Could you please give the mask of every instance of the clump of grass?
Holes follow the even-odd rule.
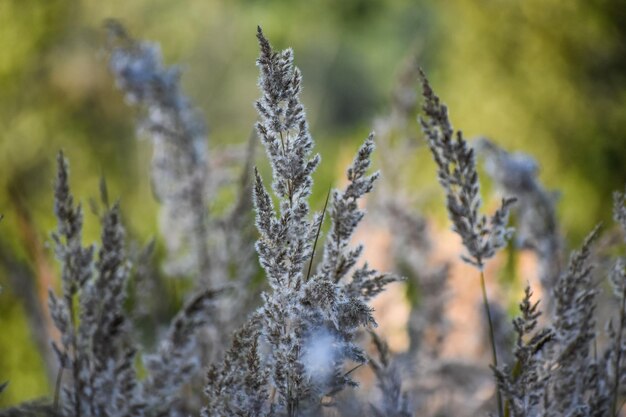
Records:
[[[209,375],[209,393],[227,393],[210,400],[204,415],[232,415],[240,412],[242,403],[255,404],[254,415],[300,416],[320,414],[324,398],[334,396],[348,386],[356,385],[346,367],[347,362],[362,364],[366,361],[365,353],[352,341],[359,327],[376,325],[367,301],[382,291],[385,285],[396,280],[395,276],[380,273],[365,265],[354,270],[351,281],[344,280],[353,269],[362,251],[362,247],[350,248],[350,238],[364,214],[358,207],[357,201],[371,190],[378,174],[367,175],[374,144],[372,135],[364,142],[347,173],[348,184],[345,190],[333,190],[329,213],[332,224],[324,245],[324,256],[315,273],[310,276],[308,265],[313,257],[323,217],[323,212],[310,217],[308,200],[313,182],[311,176],[320,161],[319,155],[309,156],[314,147],[300,99],[301,73],[293,65],[293,54],[290,49],[279,52],[274,51],[259,27],[258,36],[261,53],[257,63],[260,70],[259,85],[263,94],[256,104],[260,119],[256,127],[273,170],[272,190],[279,203],[276,209],[259,173],[255,171],[255,183],[253,193],[259,239],[256,248],[271,290],[263,294],[263,305],[254,316],[253,320],[238,333],[226,358],[220,367],[212,369]],[[257,333],[245,331],[258,321]],[[250,349],[237,348],[246,339]],[[252,387],[269,386],[264,392]],[[237,393],[253,392],[254,397]],[[231,387],[246,387],[242,391]]]
[[[413,311],[426,317],[413,326],[414,339],[407,355],[395,357],[386,342],[372,331],[376,325],[369,302],[400,277],[377,271],[361,261],[364,246],[352,244],[353,235],[366,213],[360,205],[381,175],[370,171],[375,146],[373,133],[363,142],[346,173],[347,186],[330,190],[324,209],[312,213],[309,203],[315,169],[320,165],[300,98],[302,75],[293,63],[292,50],[275,51],[259,27],[257,34],[260,97],[256,103],[259,119],[255,130],[272,168],[272,185],[268,190],[248,151],[241,178],[239,198],[225,217],[208,216],[212,178],[204,129],[178,86],[178,71],[163,65],[157,45],[133,40],[119,24],[109,23],[112,38],[110,66],[127,100],[140,109],[141,125],[153,140],[155,152],[152,172],[166,227],[161,230],[168,247],[167,273],[189,277],[197,283],[154,347],[142,348],[137,341],[134,318],[125,306],[132,269],[119,203],[110,204],[105,183],[100,187],[103,210],[97,210],[102,230],[98,244],[83,245],[83,211],[70,191],[69,164],[62,153],[58,154],[54,211],[59,225],[52,237],[61,269],[61,294],[50,291],[49,311],[60,336],[53,344],[59,370],[55,392],[51,399],[24,404],[1,412],[2,416],[115,417],[250,416],[304,417],[328,415],[408,417],[440,387],[430,392],[415,379],[449,374],[451,382],[464,368],[441,362],[435,372],[410,373],[413,359],[439,361],[436,350],[444,336],[443,323],[447,265],[433,269],[425,264],[430,250],[424,221],[401,202],[383,204],[387,213],[396,216],[397,243],[409,243],[417,253],[413,268],[432,299]],[[474,149],[451,124],[448,113],[421,72],[424,100],[422,126],[444,190],[449,217],[467,252],[461,259],[479,270],[482,299],[489,324],[498,415],[505,416],[565,415],[578,416],[617,416],[626,390],[626,272],[624,259],[618,258],[608,274],[618,312],[608,324],[604,343],[596,327],[599,290],[594,267],[594,243],[599,237],[599,228],[594,229],[560,274],[560,265],[542,274],[553,314],[541,317],[540,304],[527,286],[520,304],[520,316],[512,320],[516,338],[512,363],[499,363],[484,273],[485,264],[505,245],[514,231],[507,225],[514,198],[505,198],[491,217],[479,213],[482,204]],[[521,223],[528,222],[524,240],[549,264],[562,257],[552,202],[536,180],[533,166],[484,140],[477,146],[491,157],[492,173],[503,189],[519,198]],[[361,400],[348,389],[358,387],[357,371],[369,362],[381,400]],[[256,268],[253,247],[267,282],[257,310],[243,302],[255,299],[248,285]],[[626,193],[614,194],[614,218],[626,234]],[[198,402],[199,391],[193,381],[208,364],[202,407]],[[404,125],[416,102],[410,98],[395,115]],[[256,245],[252,245],[246,221],[248,211],[255,212]],[[419,342],[428,326],[437,327],[435,340],[428,346]],[[376,352],[371,354],[358,340],[368,330]],[[227,302],[222,284],[228,283],[234,295]],[[324,219],[331,219],[328,234],[322,234]],[[213,237],[225,237],[226,243],[218,248]],[[542,212],[547,215],[538,222],[531,213]],[[136,275],[151,275],[144,269]]]
[[[224,348],[218,339],[227,338],[250,310],[251,298],[255,295],[247,288],[259,270],[254,258],[251,206],[252,169],[255,147],[247,146],[243,151],[239,149],[210,150],[206,125],[180,87],[181,72],[178,67],[163,64],[159,44],[134,39],[119,22],[110,19],[106,24],[108,36],[109,68],[127,103],[137,110],[137,130],[140,137],[148,137],[153,146],[153,155],[150,170],[153,193],[160,204],[159,229],[168,254],[162,269],[172,279],[189,279],[197,292],[212,288],[234,287],[229,295],[216,303],[216,325],[208,338],[215,338],[219,341],[207,340],[202,346],[203,352],[197,352],[194,356],[209,358],[219,357]],[[238,186],[237,199],[222,213],[213,213],[210,206],[223,184],[235,182]],[[223,166],[224,152],[236,155],[236,169]],[[222,165],[221,171],[213,168]]]

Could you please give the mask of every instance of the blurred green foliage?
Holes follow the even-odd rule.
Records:
[[[623,188],[626,178],[626,8],[621,0],[596,1],[514,1],[486,0],[448,2],[438,15],[441,32],[447,40],[437,58],[435,82],[451,110],[453,120],[469,136],[481,134],[490,136],[512,150],[521,150],[536,156],[542,168],[543,178],[548,187],[561,190],[562,198],[559,207],[564,230],[575,241],[580,241],[596,221],[610,219],[611,192]]]
[[[338,149],[355,149],[371,127],[373,117],[386,111],[389,92],[402,59],[416,50],[443,100],[449,104],[453,121],[468,135],[488,134],[507,149],[532,153],[540,162],[546,184],[563,192],[560,207],[566,233],[577,241],[597,220],[610,216],[610,192],[626,183],[626,10],[619,0],[524,0],[458,0],[452,1],[376,0],[223,0],[151,1],[7,0],[0,1],[0,211],[6,215],[0,226],[1,248],[38,271],[32,248],[33,239],[44,244],[55,225],[52,213],[53,160],[58,149],[64,149],[72,164],[74,194],[83,201],[97,195],[99,176],[106,176],[111,196],[120,196],[130,236],[142,243],[156,234],[157,205],[152,199],[148,171],[151,150],[148,141],[135,141],[134,118],[107,73],[102,21],[110,16],[120,19],[136,37],[160,42],[166,62],[182,65],[184,89],[206,117],[212,147],[246,141],[256,117],[252,103],[258,95],[255,31],[260,24],[277,47],[292,46],[304,77],[303,99],[308,110],[310,124],[325,162],[318,174],[318,205],[322,205],[327,186],[345,164]],[[11,379],[11,386],[0,397],[2,406],[49,393],[19,305],[9,288],[0,295],[0,381]],[[426,194],[434,190],[434,172],[427,152],[419,152],[418,173],[410,172]],[[96,217],[86,214],[86,241],[97,238]],[[0,285],[8,288],[7,269],[0,265]],[[43,247],[51,265],[52,251]],[[23,225],[24,207],[30,223]]]

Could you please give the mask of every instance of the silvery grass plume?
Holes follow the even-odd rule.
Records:
[[[349,182],[344,191],[336,190],[332,192],[333,199],[330,209],[331,227],[325,242],[323,259],[317,269],[316,279],[321,277],[336,284],[343,280],[356,264],[363,250],[363,246],[359,244],[355,248],[350,248],[350,241],[353,234],[365,214],[358,206],[359,199],[372,190],[374,183],[379,177],[378,171],[368,176],[367,171],[371,164],[371,155],[374,149],[373,135],[371,133],[359,150],[351,166],[347,172],[347,178]],[[349,296],[367,301],[382,292],[387,284],[399,280],[398,276],[386,273],[380,273],[372,269],[366,263],[361,267],[356,269],[352,275],[351,281],[344,285],[344,290]]]
[[[118,22],[108,21],[110,54],[109,65],[119,89],[123,91],[129,103],[139,108],[142,115],[139,130],[147,133],[153,143],[152,180],[154,192],[161,205],[161,233],[168,249],[165,270],[171,275],[182,275],[195,280],[196,296],[210,288],[237,287],[224,299],[218,301],[212,321],[219,324],[207,330],[206,341],[195,353],[187,352],[205,364],[220,355],[225,347],[223,342],[253,308],[249,286],[258,269],[254,258],[252,205],[250,197],[255,138],[252,134],[245,152],[212,152],[212,159],[208,154],[206,130],[199,116],[181,90],[179,70],[175,67],[167,67],[163,64],[158,44],[133,39]],[[237,198],[224,214],[209,216],[209,203],[225,180],[229,183],[237,182],[239,187]],[[233,178],[231,164],[245,158],[240,178]]]
[[[403,391],[402,382],[402,378],[397,364],[392,362],[391,354],[388,346],[386,342],[373,332],[370,332],[375,347],[377,352],[377,357],[369,357],[369,364],[373,371],[376,377],[376,383],[381,395],[379,405],[371,404],[373,416],[378,417],[411,417],[413,414],[409,411],[410,407],[408,399],[407,393]]]
[[[519,152],[511,153],[504,150],[491,141],[485,138],[480,138],[474,143],[478,153],[484,157],[486,171],[494,181],[503,194],[517,197],[517,202],[513,208],[516,215],[516,241],[520,247],[531,249],[538,257],[538,272],[540,280],[547,293],[551,292],[559,277],[562,267],[562,255],[563,245],[555,209],[556,194],[545,189],[538,178],[539,167],[535,159],[528,155]]]
[[[58,159],[58,172],[55,187],[55,211],[58,221],[57,231],[53,236],[62,271],[62,297],[58,297],[50,290],[49,307],[53,321],[60,333],[60,343],[52,342],[59,361],[60,368],[53,408],[64,417],[117,416],[182,416],[178,399],[181,389],[197,371],[199,366],[195,357],[187,353],[195,348],[197,329],[206,323],[215,293],[207,291],[191,300],[175,318],[166,337],[159,343],[157,353],[144,356],[144,366],[147,372],[146,378],[140,381],[137,377],[135,367],[136,348],[133,339],[132,325],[124,310],[130,266],[125,255],[125,235],[118,204],[110,206],[104,197],[106,210],[102,216],[102,234],[97,259],[94,259],[95,246],[82,247],[82,232],[83,218],[81,206],[75,204],[69,185],[69,173],[67,161],[60,152]]]
[[[475,266],[482,271],[486,260],[494,256],[496,251],[504,247],[513,230],[507,227],[508,216],[511,205],[515,202],[515,198],[504,198],[500,207],[489,219],[478,212],[482,203],[474,151],[465,140],[461,131],[454,131],[448,116],[447,108],[434,93],[424,74],[422,72],[424,104],[422,109],[427,117],[419,119],[438,169],[438,179],[445,191],[449,216],[453,224],[453,230],[460,236],[469,255],[462,257],[464,261]]]
[[[179,88],[180,72],[176,67],[164,68],[158,44],[134,41],[116,21],[108,21],[111,46],[109,66],[115,77],[118,88],[124,92],[127,101],[143,110],[143,117],[138,129],[151,137],[154,147],[152,166],[152,182],[155,194],[162,205],[161,220],[161,230],[167,230],[165,237],[170,257],[167,269],[171,275],[198,275],[208,282],[209,276],[207,198],[208,182],[206,128]]]
[[[539,412],[543,406],[544,394],[549,382],[549,375],[546,369],[547,365],[542,350],[555,336],[554,331],[549,327],[539,327],[538,322],[541,312],[539,308],[539,301],[531,302],[532,291],[527,285],[523,299],[519,306],[521,315],[512,320],[516,335],[516,343],[513,350],[515,361],[513,366],[506,365],[493,369],[500,390],[505,400],[505,415],[516,417],[540,415],[545,415]]]
[[[307,219],[309,210],[307,201],[312,185],[311,175],[319,162],[319,156],[307,159],[313,145],[299,98],[301,74],[294,68],[292,50],[275,53],[259,29],[258,38],[262,49],[258,64],[261,74],[259,83],[263,94],[257,105],[261,120],[256,126],[273,168],[273,189],[280,202],[278,217],[258,173],[254,196],[260,240],[256,243],[260,261],[266,272],[273,292],[264,295],[265,304],[262,310],[265,338],[272,352],[269,358],[272,384],[278,396],[278,404],[283,407],[286,414],[292,416],[313,412],[318,408],[322,397],[336,393],[352,380],[341,370],[346,360],[362,363],[366,360],[361,350],[351,343],[353,332],[360,326],[374,323],[371,310],[364,302],[378,293],[388,278],[365,266],[355,271],[351,284],[339,285],[340,281],[354,265],[362,249],[348,249],[348,240],[364,214],[357,208],[357,199],[371,190],[377,175],[366,176],[373,145],[372,136],[362,146],[348,172],[349,184],[345,191],[334,190],[330,213],[332,224],[324,249],[324,258],[315,276],[303,275],[306,262],[312,257],[313,245],[323,217],[316,215],[312,222]]]
[[[162,207],[160,226],[169,254],[165,269],[169,274],[192,276],[204,287],[222,285],[233,278],[246,284],[256,272],[253,258],[254,247],[249,244],[251,220],[248,215],[250,204],[251,177],[255,138],[251,136],[248,147],[242,152],[236,148],[214,153],[213,158],[209,158],[206,129],[198,113],[181,91],[179,68],[164,66],[158,44],[133,39],[118,22],[109,21],[109,66],[119,89],[124,92],[127,102],[142,111],[138,130],[148,135],[153,143],[152,182],[154,192]],[[209,216],[209,203],[219,187],[238,181],[240,191],[237,200],[223,217]],[[239,181],[231,173],[231,165],[240,160],[245,162]]]
[[[222,294],[224,290],[205,290],[194,293],[172,320],[165,334],[158,343],[155,352],[145,354],[143,358],[143,365],[147,372],[147,376],[142,381],[142,392],[148,405],[146,415],[151,416],[158,416],[183,417],[188,416],[190,412],[197,412],[200,407],[189,400],[188,396],[181,395],[182,389],[188,386],[205,368],[197,352],[202,347],[200,331],[213,321],[216,311],[216,302]]]
[[[555,343],[550,346],[551,350],[550,355],[554,368],[550,373],[552,382],[548,388],[549,407],[546,411],[563,415],[586,415],[600,410],[593,410],[589,408],[588,396],[594,385],[596,369],[591,349],[596,337],[595,324],[595,314],[597,289],[593,282],[591,255],[592,245],[599,233],[599,227],[596,227],[585,240],[580,250],[572,253],[567,270],[560,278],[554,290],[555,308],[553,323]],[[596,392],[595,396],[603,395],[602,392]]]
[[[271,290],[263,295],[263,305],[249,323],[236,335],[233,347],[224,362],[209,373],[207,416],[249,415],[301,416],[319,415],[323,397],[332,397],[346,386],[355,384],[346,368],[347,361],[363,364],[366,358],[362,350],[353,343],[354,334],[360,327],[375,325],[371,308],[365,303],[381,291],[386,283],[391,282],[395,277],[379,273],[366,265],[354,271],[351,283],[343,280],[355,265],[363,248],[349,249],[349,239],[363,215],[356,202],[371,190],[377,174],[367,176],[369,160],[374,147],[371,135],[360,149],[347,174],[349,183],[345,190],[333,190],[329,212],[332,220],[331,230],[326,240],[323,259],[315,274],[311,275],[313,257],[323,218],[323,212],[310,217],[308,200],[312,185],[311,175],[319,163],[319,155],[310,156],[313,146],[299,95],[302,75],[293,65],[293,54],[291,49],[275,53],[259,27],[257,35],[261,51],[257,64],[261,73],[259,83],[263,96],[255,103],[260,117],[257,129],[273,170],[272,189],[280,205],[276,209],[259,173],[255,172],[253,196],[259,238],[256,245],[260,263],[265,271]],[[250,387],[265,386],[265,377],[269,388],[265,391],[252,390],[265,399],[236,394],[231,387],[246,387],[242,392],[252,392]],[[259,366],[262,370],[253,375],[250,370]],[[248,349],[235,349],[245,343]]]
[[[257,313],[233,335],[233,341],[230,349],[226,352],[223,362],[218,365],[213,365],[209,368],[205,390],[207,401],[206,407],[202,411],[202,417],[242,416],[249,417],[272,415],[272,408],[268,403],[269,397],[268,386],[269,370],[261,360],[259,348],[259,339],[261,328],[261,318]]]
[[[438,170],[438,179],[446,194],[447,210],[455,232],[460,236],[469,256],[461,256],[464,261],[476,267],[480,272],[480,281],[485,312],[488,320],[491,341],[493,366],[497,368],[498,359],[493,322],[488,300],[483,270],[485,261],[494,256],[497,250],[505,246],[513,231],[507,227],[510,206],[515,202],[515,198],[504,198],[500,207],[489,219],[478,212],[482,203],[474,151],[465,140],[461,131],[455,132],[449,119],[447,108],[434,93],[424,73],[421,72],[424,102],[423,108],[426,118],[419,119]],[[503,412],[501,394],[497,389],[498,413],[501,417]]]
[[[580,250],[572,252],[567,270],[560,276],[554,289],[555,310],[552,322],[548,327],[540,327],[537,322],[540,315],[537,303],[530,303],[531,293],[527,287],[524,299],[520,306],[522,316],[513,321],[518,338],[514,352],[516,360],[512,366],[505,366],[494,369],[500,390],[504,394],[506,415],[517,416],[554,415],[583,416],[616,416],[621,384],[621,360],[624,350],[621,340],[623,329],[615,330],[609,321],[608,330],[609,341],[603,349],[598,338],[595,313],[598,290],[593,278],[591,258],[593,242],[597,239],[600,230],[597,226],[585,240]],[[623,264],[618,263],[611,276],[613,282],[621,280],[623,289],[624,273]],[[625,312],[621,303],[619,314],[621,321]]]
[[[53,346],[60,363],[59,379],[56,386],[59,390],[64,370],[71,375],[71,383],[64,384],[60,393],[55,393],[55,405],[65,416],[84,417],[98,415],[120,416],[129,414],[142,415],[146,404],[139,396],[140,389],[134,370],[134,360],[136,352],[131,343],[128,321],[123,312],[128,266],[124,252],[124,233],[117,204],[107,209],[102,219],[102,238],[98,258],[94,261],[95,246],[82,247],[82,231],[83,217],[80,205],[75,205],[69,188],[68,165],[61,152],[58,157],[58,173],[55,185],[55,211],[58,221],[57,232],[52,235],[56,245],[56,254],[62,266],[62,297],[58,298],[51,290],[49,296],[49,307],[53,321],[61,335],[60,345],[54,342]]]

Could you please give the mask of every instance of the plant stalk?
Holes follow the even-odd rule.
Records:
[[[496,368],[498,367],[497,351],[496,346],[495,336],[493,323],[488,301],[484,273],[481,269],[480,275],[481,287],[484,307],[486,316],[487,316],[489,328],[490,339],[492,351],[492,357],[493,367]],[[503,417],[502,397],[499,389],[496,383],[496,392],[497,400],[498,416]]]

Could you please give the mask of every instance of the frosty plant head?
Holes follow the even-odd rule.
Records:
[[[293,52],[289,49],[279,52],[274,51],[259,27],[258,36],[261,54],[256,63],[260,70],[259,85],[262,96],[255,102],[259,115],[257,131],[272,168],[272,191],[279,204],[276,208],[259,172],[255,171],[253,198],[259,237],[255,246],[271,289],[262,295],[263,304],[253,319],[259,330],[258,334],[246,333],[248,337],[259,338],[259,349],[237,352],[235,346],[240,344],[241,337],[235,340],[229,355],[220,368],[212,368],[209,385],[210,392],[221,393],[219,399],[212,400],[206,412],[218,415],[233,413],[242,403],[234,400],[241,391],[257,393],[241,401],[256,404],[256,415],[283,415],[290,416],[319,415],[323,397],[332,397],[345,387],[356,385],[350,375],[355,366],[366,361],[365,353],[352,341],[358,328],[376,325],[368,300],[383,290],[384,286],[398,278],[372,270],[366,265],[354,269],[363,247],[350,248],[349,240],[365,212],[358,208],[357,200],[371,190],[378,174],[367,175],[374,146],[372,134],[362,145],[347,173],[348,185],[345,190],[333,190],[328,210],[332,223],[324,244],[324,256],[312,275],[311,264],[324,217],[323,212],[311,215],[308,201],[313,183],[311,175],[320,162],[320,156],[313,153],[313,142],[299,97],[302,75],[293,65]],[[264,371],[252,379],[243,365],[238,372],[232,365],[236,363],[261,363]],[[271,388],[265,393],[254,391],[252,382],[262,386],[261,377]]]

